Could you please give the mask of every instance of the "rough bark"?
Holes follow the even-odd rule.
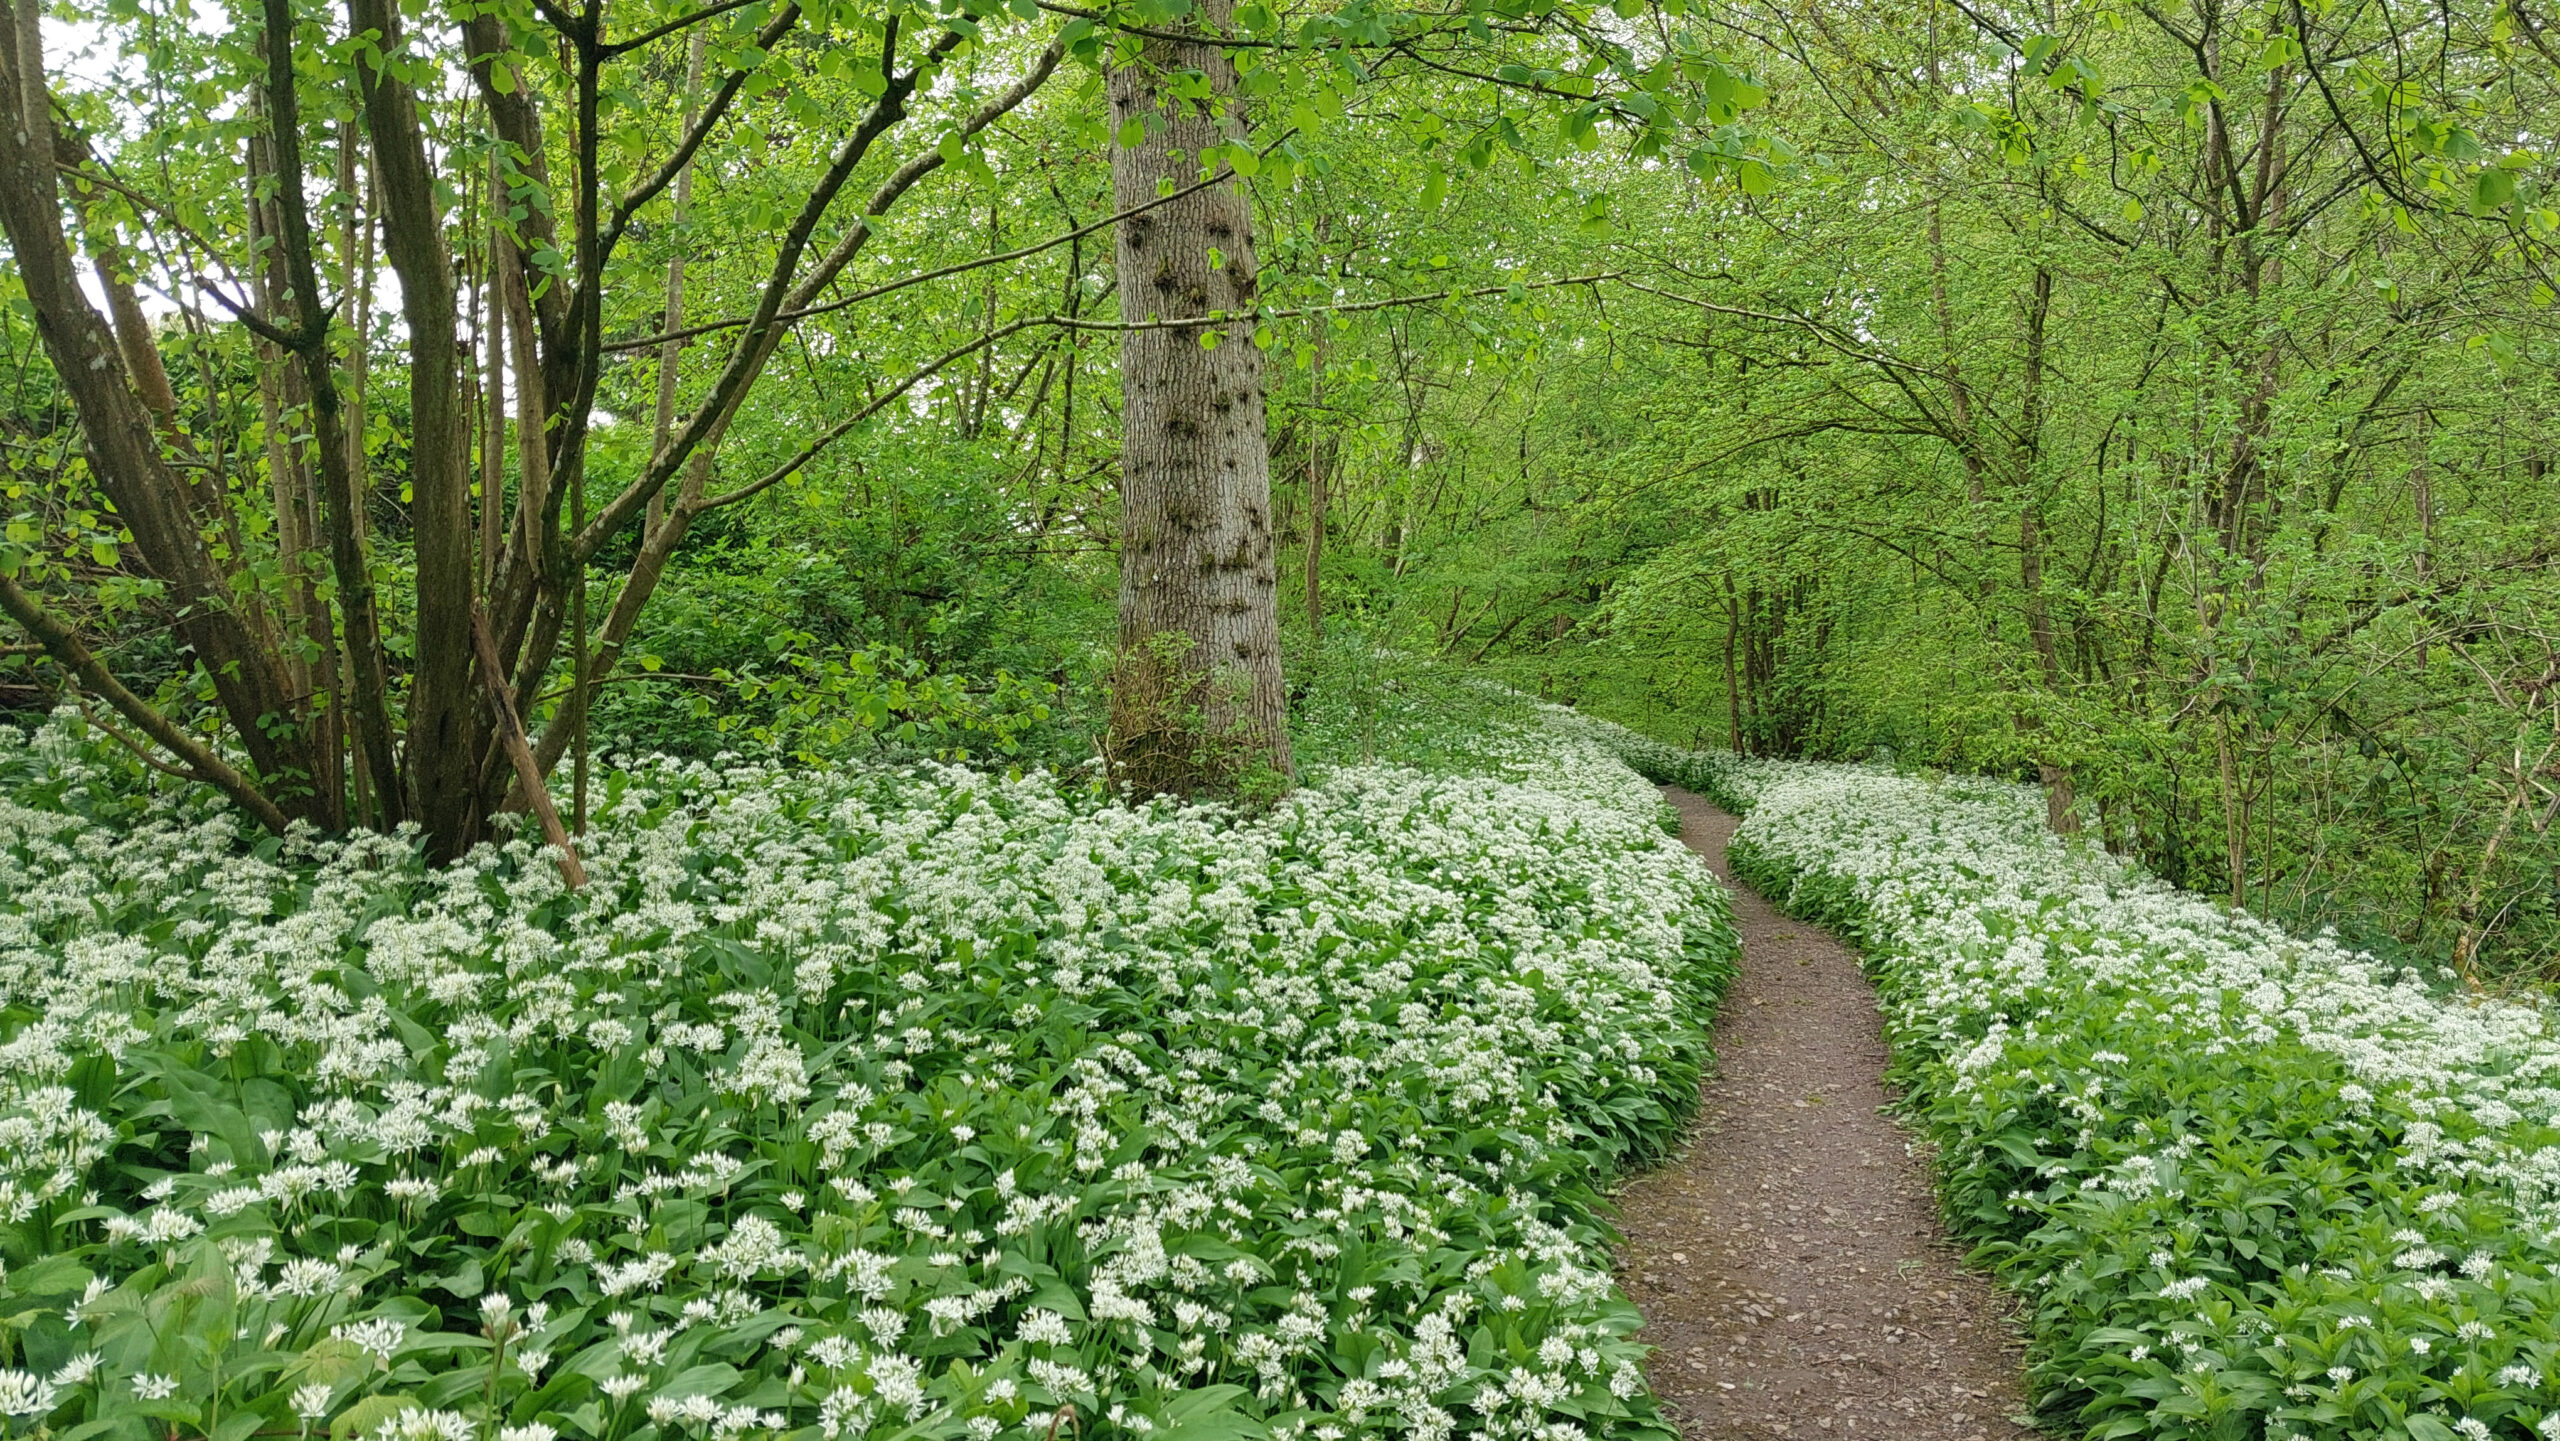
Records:
[[[1121,585],[1110,746],[1118,778],[1136,790],[1184,794],[1224,792],[1265,766],[1285,779],[1292,770],[1278,639],[1262,353],[1249,340],[1257,282],[1249,198],[1234,176],[1122,222],[1117,229],[1118,290],[1124,320],[1198,323],[1126,331],[1122,343]],[[1115,205],[1125,211],[1200,178],[1202,154],[1242,136],[1243,122],[1233,65],[1210,37],[1228,28],[1231,0],[1205,0],[1192,23],[1196,40],[1153,31],[1138,55],[1110,72],[1109,95],[1114,126],[1144,125],[1144,136],[1111,152]],[[1207,77],[1205,100],[1173,99],[1171,79],[1181,71]]]

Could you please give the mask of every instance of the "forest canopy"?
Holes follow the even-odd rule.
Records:
[[[2560,945],[2553,468],[2560,13],[2535,0],[2074,4],[1321,3],[510,0],[433,5],[16,0],[0,66],[7,532],[0,544],[0,701],[31,719],[67,702],[149,764],[215,787],[270,828],[401,828],[450,858],[561,780],[563,839],[583,828],[598,755],[737,752],[817,763],[883,754],[1084,767],[1132,788],[1264,798],[1289,784],[1292,693],[1373,694],[1427,657],[1675,739],[1774,757],[1881,759],[2041,781],[2050,822],[2234,903],[2503,975],[2548,970]]]

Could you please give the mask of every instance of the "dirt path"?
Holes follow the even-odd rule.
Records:
[[[1848,949],[1735,884],[1743,969],[1714,1028],[1718,1065],[1685,1156],[1634,1181],[1623,1193],[1622,1283],[1648,1321],[1642,1337],[1656,1344],[1651,1381],[1691,1438],[1875,1437],[1898,1441],[2008,1441],[2037,1435],[2011,1420],[2025,1409],[2005,1300],[1987,1281],[1963,1271],[1937,1220],[1923,1163],[1908,1152],[1904,1133],[1881,1113],[1886,1053],[1873,993]],[[1684,837],[1730,885],[1723,852],[1737,822],[1699,797],[1667,789],[1684,818]]]

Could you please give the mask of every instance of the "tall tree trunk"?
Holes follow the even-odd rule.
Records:
[[[1727,624],[1723,652],[1728,714],[1729,749],[1739,756],[1744,750],[1741,686],[1736,661],[1736,649],[1740,626],[1739,607],[1728,577],[1725,583]]]
[[[1111,754],[1119,778],[1137,790],[1183,794],[1227,791],[1260,766],[1287,778],[1292,770],[1278,639],[1262,353],[1247,340],[1251,326],[1209,317],[1249,312],[1258,294],[1249,197],[1233,174],[1117,226],[1117,260],[1121,314],[1129,321],[1185,322],[1124,333],[1119,650],[1112,697]],[[1243,135],[1234,65],[1210,38],[1228,29],[1233,0],[1203,0],[1188,40],[1151,36],[1135,60],[1114,68],[1108,80],[1112,119],[1117,126],[1144,125],[1144,136],[1111,151],[1115,204],[1126,211],[1200,178],[1200,157]],[[1205,99],[1173,99],[1170,76],[1187,70],[1207,77]]]
[[[2219,717],[2217,748],[2220,787],[2225,823],[2229,903],[2234,912],[2244,908],[2246,889],[2247,819],[2245,798],[2237,781],[2234,751],[2229,716]]]
[[[330,311],[321,297],[313,238],[303,185],[305,172],[293,50],[296,18],[288,0],[263,0],[267,73],[264,100],[270,122],[275,182],[276,249],[281,287],[292,301],[298,377],[310,408],[320,495],[303,533],[311,538],[324,526],[353,684],[334,686],[323,792],[343,809],[336,715],[345,714],[364,757],[380,819],[396,822],[400,811],[380,781],[396,772],[388,706],[388,667],[369,562],[361,536],[363,496],[349,468],[350,451],[334,369]],[[333,657],[337,639],[324,612],[315,619],[311,641]]]
[[[2053,285],[2051,269],[2039,264],[2031,282],[2028,316],[2026,367],[2021,413],[2013,451],[2013,467],[2020,506],[2020,582],[2030,640],[2038,661],[2041,681],[2048,694],[2059,694],[2063,683],[2054,628],[2044,590],[2041,494],[2038,469],[2044,411],[2043,373]],[[2057,834],[2075,834],[2079,827],[2070,772],[2048,753],[2038,758],[2039,777],[2044,787],[2048,826]]]
[[[309,449],[299,436],[306,420],[324,444],[336,425],[325,341],[290,354],[263,340],[257,345],[258,379],[277,555],[289,619],[280,659],[312,739],[313,786],[324,823],[334,830],[345,823],[341,722],[344,697],[337,677],[334,617],[322,597],[309,558],[320,546],[321,521]],[[288,176],[277,168],[279,149],[268,136],[250,136],[248,227],[262,250],[254,278],[259,307],[273,325],[300,330],[309,315],[324,314],[316,300],[306,308],[298,298],[290,233],[284,219],[288,205],[300,203],[299,174]],[[326,692],[326,705],[312,705],[315,690]]]
[[[366,437],[373,288],[375,277],[374,247],[375,209],[369,199],[372,172],[362,164],[357,128],[351,119],[340,124],[340,180],[348,201],[341,238],[349,297],[346,303],[352,330],[345,426],[349,483],[357,504],[352,518],[359,538],[365,534],[370,491]]]
[[[360,60],[356,67],[367,119],[388,256],[398,277],[410,341],[411,487],[416,579],[415,655],[408,709],[408,789],[413,812],[438,860],[457,856],[476,839],[472,615],[475,559],[470,510],[469,444],[457,384],[454,280],[416,99],[407,79],[378,61]],[[373,32],[382,57],[404,52],[397,10],[385,0],[348,0],[349,27],[357,33]]]
[[[98,213],[97,197],[105,192],[75,181],[70,198],[82,226],[84,244],[109,306],[109,313],[123,358],[138,396],[160,424],[165,440],[184,447],[186,438],[176,425],[177,397],[134,285],[135,268],[119,243],[112,220]],[[73,127],[56,123],[52,140],[58,167],[95,170],[97,160],[86,138]]]
[[[1327,330],[1329,317],[1319,317],[1310,395],[1311,404],[1308,461],[1308,522],[1304,557],[1305,602],[1311,637],[1320,644],[1323,636],[1322,561],[1325,538],[1327,499],[1326,460],[1331,449],[1321,408],[1324,370],[1327,358]]]
[[[672,438],[678,393],[679,363],[684,341],[670,339],[659,348],[652,454],[665,449]],[[697,123],[707,57],[708,27],[697,26],[690,37],[681,133],[690,133]],[[682,239],[667,263],[661,333],[672,333],[683,328],[686,259]],[[689,213],[693,174],[690,160],[678,171],[673,183],[671,223],[679,236]],[[664,490],[650,497],[643,534],[644,538],[661,526],[665,515]]]
[[[507,371],[506,308],[501,270],[503,238],[498,217],[504,212],[505,190],[500,162],[493,156],[490,169],[488,248],[484,257],[482,295],[487,340],[486,385],[482,403],[480,537],[480,584],[485,592],[494,589],[501,562],[505,520],[506,381]]]
[[[365,545],[371,489],[366,439],[372,313],[374,212],[363,191],[371,173],[361,160],[361,133],[351,116],[338,124],[340,183],[346,206],[340,238],[342,274],[351,313],[349,382],[344,421],[346,523],[354,541],[348,552],[360,565],[368,562]],[[392,755],[387,697],[377,706],[372,697],[354,697],[367,709],[353,753],[351,821],[381,825],[395,812],[380,803],[388,796],[396,809],[399,788],[395,774],[376,775],[377,766],[397,763]],[[357,658],[354,637],[345,637],[339,674],[387,682],[387,663],[377,667]],[[340,706],[342,714],[354,715],[354,706]],[[369,575],[364,594],[372,595]]]

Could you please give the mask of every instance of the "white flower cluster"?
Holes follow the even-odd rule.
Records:
[[[951,1441],[1172,1430],[1337,1441],[1356,1432],[1575,1439],[1659,1428],[1634,1371],[1636,1317],[1611,1284],[1596,1194],[1616,1165],[1668,1142],[1695,1091],[1707,1017],[1734,950],[1722,892],[1659,827],[1655,792],[1586,736],[1539,730],[1489,738],[1491,775],[1437,776],[1383,764],[1331,772],[1265,813],[1101,803],[1046,778],[634,762],[610,773],[579,893],[525,840],[428,871],[405,842],[373,837],[252,849],[220,810],[144,795],[61,717],[0,754],[0,1214],[16,1256],[0,1298],[57,1314],[0,1400],[61,1424],[126,1415],[293,1430],[352,1416],[387,1438],[463,1435],[491,1414],[519,1441],[626,1434],[642,1422],[700,1437],[890,1430]]]
[[[2275,927],[2147,878],[2093,847],[2049,833],[2039,792],[2011,784],[1680,752],[1600,725],[1589,728],[1650,775],[1705,790],[1746,815],[1730,850],[1737,873],[1791,912],[1837,926],[1868,946],[1911,1116],[1936,1148],[1947,1209],[2034,1303],[2038,1379],[2050,1414],[2097,1433],[2535,1437],[2560,1407],[2560,1279],[2560,1019],[2549,1006],[2465,993],[2450,977]]]

